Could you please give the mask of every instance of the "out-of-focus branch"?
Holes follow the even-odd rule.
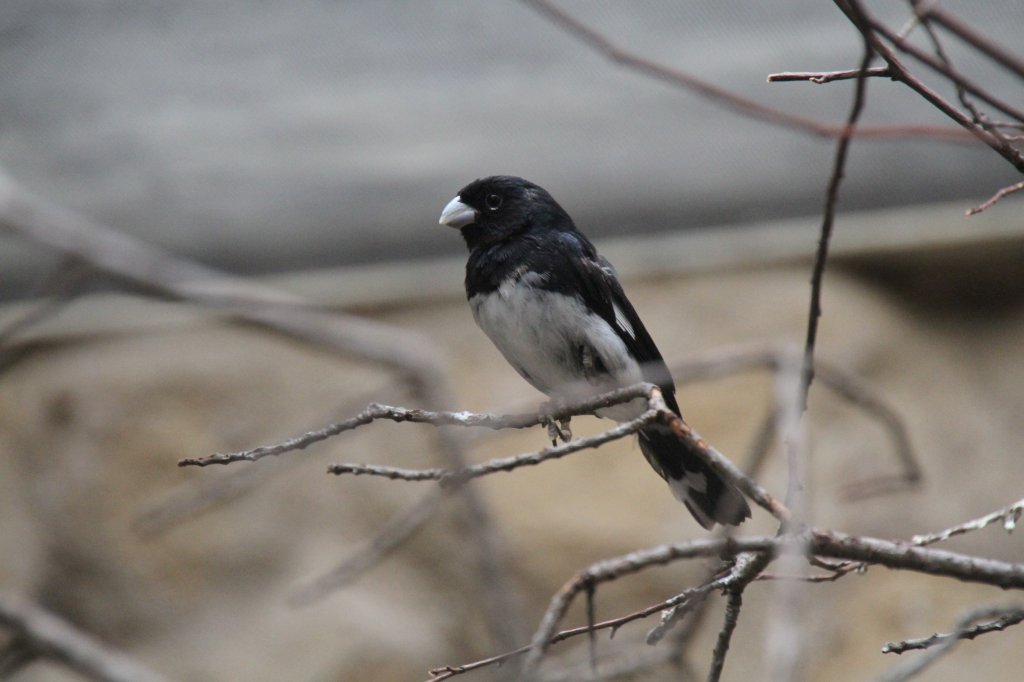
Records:
[[[987,36],[983,35],[959,19],[950,14],[936,2],[918,2],[913,2],[915,11],[920,18],[934,21],[999,64],[1024,79],[1024,60],[994,42]]]
[[[442,355],[428,338],[360,317],[312,308],[298,298],[282,292],[169,253],[50,202],[25,190],[7,174],[0,170],[0,227],[108,273],[164,295],[220,310],[229,316],[341,353],[354,355],[390,368],[410,384],[416,397],[425,403],[442,407],[454,404],[454,392],[443,369]],[[508,598],[507,592],[514,583],[507,574],[509,561],[501,546],[500,537],[481,498],[472,488],[463,488],[468,534],[478,566],[482,593],[496,602],[485,609],[498,642],[508,647],[518,638],[515,600]],[[434,434],[440,450],[453,468],[463,468],[467,462],[461,446],[441,429]]]
[[[349,584],[379,563],[418,532],[435,514],[446,495],[443,491],[432,491],[403,511],[390,518],[379,533],[362,548],[354,552],[344,561],[333,569],[295,590],[289,597],[289,602],[295,606],[305,606],[316,602],[331,592]]]
[[[18,641],[18,646],[26,647],[31,654],[57,662],[87,678],[101,682],[167,682],[167,678],[120,653],[114,651],[60,618],[36,606],[10,595],[0,595],[0,627],[10,631]]]
[[[738,113],[771,124],[794,129],[822,137],[837,138],[845,134],[845,127],[818,121],[778,109],[750,99],[693,75],[640,56],[618,47],[609,39],[586,25],[548,0],[521,0],[527,5],[591,49],[615,63],[642,74],[687,90],[720,104]],[[918,125],[895,125],[891,126],[863,126],[855,133],[861,137],[889,138],[917,136],[944,139],[963,140],[963,134],[958,131],[939,127]]]
[[[1024,172],[1024,159],[1019,152],[1006,141],[995,136],[976,124],[940,95],[917,78],[882,38],[884,34],[891,42],[905,44],[900,38],[891,32],[866,11],[859,0],[835,0],[837,5],[869,42],[871,47],[887,64],[892,73],[892,78],[905,84],[944,114],[1005,158],[1019,171]]]

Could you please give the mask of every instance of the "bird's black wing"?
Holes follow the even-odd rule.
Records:
[[[670,373],[656,345],[624,291],[613,267],[607,260],[600,256],[586,238],[577,233],[564,236],[576,242],[573,257],[568,258],[574,279],[574,289],[587,307],[598,315],[613,329],[642,368],[644,379],[661,387],[668,408],[679,414],[679,409],[674,397],[675,386]]]

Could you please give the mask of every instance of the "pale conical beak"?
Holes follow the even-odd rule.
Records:
[[[460,197],[456,196],[444,207],[438,223],[444,225],[454,228],[459,229],[476,221],[478,213],[475,209],[468,205],[461,202]]]

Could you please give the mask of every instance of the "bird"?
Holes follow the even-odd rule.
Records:
[[[611,263],[603,258],[566,212],[544,188],[517,176],[499,175],[478,179],[463,187],[443,209],[438,223],[460,231],[469,251],[465,276],[465,291],[475,321],[520,376],[551,399],[570,399],[589,389],[590,393],[647,381],[659,386],[666,406],[681,418],[673,381],[662,356],[626,294]],[[668,484],[671,491],[702,527],[709,530],[717,523],[736,526],[750,516],[750,507],[737,487],[717,473],[693,450],[694,446],[675,436],[665,424],[651,423],[638,431],[640,448],[648,463]],[[638,417],[647,406],[642,398],[596,411],[596,415],[622,422]]]

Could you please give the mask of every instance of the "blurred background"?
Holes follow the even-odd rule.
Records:
[[[399,347],[419,347],[461,410],[532,410],[541,398],[512,372],[473,324],[461,291],[464,246],[457,234],[436,224],[442,206],[468,181],[498,172],[521,175],[549,189],[619,269],[627,290],[680,379],[684,415],[715,446],[741,463],[771,407],[772,375],[762,366],[708,382],[686,364],[804,339],[809,274],[835,143],[829,138],[752,118],[725,104],[611,63],[528,3],[132,0],[6,0],[0,7],[0,166],[28,191],[177,256],[249,277],[330,310],[370,320]],[[75,277],[77,299],[26,325],[69,265],[60,250],[0,230],[0,590],[28,598],[175,680],[404,680],[524,644],[554,591],[586,564],[643,546],[704,536],[626,441],[475,486],[506,571],[483,579],[463,502],[446,502],[412,539],[341,589],[296,608],[288,597],[360,550],[431,485],[323,476],[331,460],[433,467],[444,460],[430,428],[378,424],[292,456],[212,470],[179,470],[176,459],[265,445],[352,415],[371,401],[431,407],[393,366],[245,324],[202,306],[129,292],[104,276]],[[820,357],[866,385],[903,423],[924,471],[916,489],[864,500],[844,497],[842,484],[900,472],[890,433],[863,411],[816,385],[810,408],[812,523],[853,532],[905,539],[980,515],[1023,497],[1024,225],[1018,194],[969,219],[963,212],[1021,178],[1009,164],[899,83],[870,81],[863,127],[914,126],[852,142],[827,280]],[[854,84],[767,83],[768,73],[855,68],[862,38],[828,2],[564,2],[556,5],[619,47],[747,98],[828,125],[843,123]],[[994,590],[875,570],[809,589],[805,679],[866,679],[894,663],[878,652],[883,642],[948,630],[965,609],[1006,598]],[[964,645],[919,679],[1015,679],[1024,640],[1011,630]],[[621,615],[667,598],[700,580],[705,566],[674,566],[599,592],[599,618]],[[774,588],[754,586],[723,679],[755,679],[762,668]],[[1019,52],[1024,12],[1019,0],[941,3],[997,43]],[[951,62],[1015,107],[1024,107],[1020,78],[947,36]],[[454,436],[473,461],[541,448],[540,429],[511,434]],[[989,530],[951,544],[952,548],[1022,562],[1020,538]],[[600,648],[607,666],[646,650],[642,635],[651,624],[630,626]],[[721,615],[718,603],[686,656],[702,679]],[[16,680],[79,679],[55,665],[34,662],[12,673]],[[903,2],[871,5],[896,30],[910,16]],[[775,456],[762,476],[769,488],[784,490],[784,468]],[[679,679],[679,670],[654,667],[635,679]],[[756,517],[744,532],[774,532],[769,518]],[[580,418],[577,433],[597,432],[602,423]],[[953,102],[954,89],[920,69]],[[491,668],[465,679],[502,679]]]

